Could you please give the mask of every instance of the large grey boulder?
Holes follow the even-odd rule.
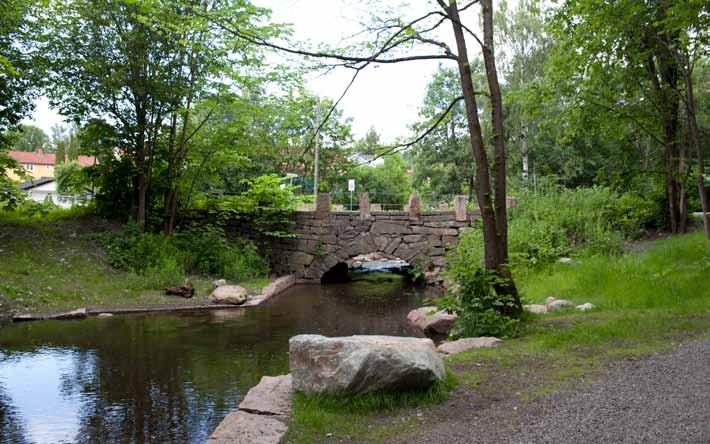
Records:
[[[454,341],[441,343],[436,349],[441,353],[448,354],[455,354],[482,348],[491,348],[496,347],[502,344],[502,340],[495,337],[478,337],[474,338],[465,338]]]
[[[246,301],[248,297],[248,291],[243,287],[236,285],[223,285],[225,286],[220,286],[214,289],[211,295],[212,302],[217,304],[240,305]]]
[[[293,379],[293,389],[309,394],[323,393],[341,395],[356,395],[378,390],[398,389],[402,390],[424,388],[445,377],[444,365],[433,344],[430,339],[383,336],[356,336],[331,338],[318,335],[299,335],[291,338],[289,342],[290,368]]]
[[[457,317],[453,314],[439,310],[433,306],[428,306],[415,309],[409,312],[407,316],[407,320],[410,325],[426,336],[431,337],[444,335],[445,336],[449,334]]]

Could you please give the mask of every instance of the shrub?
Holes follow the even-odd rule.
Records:
[[[119,233],[105,235],[100,238],[111,266],[144,275],[158,286],[178,283],[186,273],[194,274],[215,275],[235,280],[239,280],[268,275],[269,267],[267,260],[259,255],[256,247],[247,240],[229,241],[225,238],[224,231],[216,226],[192,227],[177,233],[170,238],[161,234],[141,233],[136,224],[126,224]]]
[[[508,337],[516,335],[520,320],[502,314],[516,305],[512,297],[505,295],[498,295],[494,288],[495,279],[501,279],[483,268],[463,267],[457,267],[454,271],[459,290],[438,302],[438,307],[458,315],[451,334],[455,337],[470,337],[487,336]]]
[[[559,257],[576,254],[616,254],[622,251],[624,239],[635,238],[642,234],[645,227],[652,223],[656,215],[656,203],[645,199],[637,194],[621,194],[604,187],[581,188],[572,190],[551,186],[541,193],[522,192],[519,197],[519,206],[509,211],[509,265],[513,271],[519,272],[555,261]],[[474,229],[465,234],[460,240],[456,249],[449,258],[455,268],[456,263],[481,265],[483,256],[483,237],[480,229]]]

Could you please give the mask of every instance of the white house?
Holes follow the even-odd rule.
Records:
[[[39,179],[32,179],[22,183],[19,186],[20,190],[26,193],[28,198],[37,202],[41,203],[49,201],[63,208],[69,208],[82,201],[90,200],[91,196],[87,195],[83,197],[61,194],[57,192],[57,181],[53,178],[41,178]]]

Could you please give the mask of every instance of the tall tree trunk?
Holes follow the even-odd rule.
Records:
[[[516,288],[505,263],[507,259],[507,210],[505,206],[505,155],[502,126],[502,105],[493,56],[492,44],[484,48],[484,54],[488,52],[485,63],[493,105],[495,151],[494,166],[496,202],[493,201],[487,153],[484,145],[463,27],[460,18],[456,0],[450,0],[447,12],[451,20],[457,47],[457,61],[469,130],[472,152],[475,163],[475,181],[476,193],[483,223],[484,251],[484,267],[503,278],[504,284],[497,284],[496,290],[506,295],[512,295],[516,305],[505,310],[509,314],[519,314],[522,310]],[[492,9],[490,0],[484,3],[484,40],[492,42]]]
[[[146,118],[145,109],[141,103],[136,104],[137,127],[138,131],[137,137],[135,157],[136,169],[136,190],[137,198],[136,221],[141,231],[145,231],[146,225],[148,195],[145,169],[146,137]]]
[[[494,187],[495,197],[494,202],[496,227],[498,239],[496,243],[498,274],[505,278],[495,286],[498,293],[514,295],[517,303],[514,311],[523,312],[512,276],[507,266],[508,258],[508,231],[507,208],[506,157],[504,120],[502,96],[496,66],[494,44],[493,0],[482,0],[483,26],[484,45],[482,49],[487,80],[489,88],[493,126],[494,156]]]
[[[529,160],[528,141],[528,137],[527,132],[524,128],[520,136],[521,147],[522,167],[522,177],[524,182],[527,183],[529,178]]]

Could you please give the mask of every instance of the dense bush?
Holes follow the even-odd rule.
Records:
[[[617,193],[608,188],[595,187],[570,190],[552,186],[539,193],[525,192],[519,194],[518,207],[509,211],[509,265],[514,274],[518,275],[541,265],[553,262],[563,256],[579,254],[613,254],[622,252],[623,240],[641,235],[646,225],[653,222],[657,206],[638,195]],[[449,255],[449,277],[455,284],[456,291],[443,300],[439,305],[459,314],[453,334],[465,337],[486,335],[507,336],[516,334],[518,320],[504,316],[506,305],[514,302],[496,294],[492,280],[496,279],[483,269],[483,240],[482,231],[479,226],[460,237],[457,247]]]
[[[107,254],[109,263],[115,268],[130,271],[152,277],[155,282],[165,285],[177,283],[187,274],[205,274],[218,276],[233,280],[242,280],[267,275],[269,271],[268,262],[258,254],[256,247],[246,240],[228,241],[222,229],[212,226],[186,229],[177,233],[172,237],[151,233],[141,233],[136,224],[127,224],[117,233],[102,236],[100,240]]]
[[[438,301],[438,307],[458,315],[451,335],[455,337],[474,337],[485,336],[508,337],[516,335],[519,320],[502,314],[516,305],[512,297],[498,295],[494,288],[495,279],[501,279],[482,268],[460,266],[451,270],[458,285],[456,293]]]
[[[525,192],[519,194],[517,207],[509,211],[509,248],[511,269],[517,271],[552,262],[560,257],[574,254],[621,253],[624,239],[633,239],[643,234],[644,228],[653,223],[657,213],[657,204],[635,194],[621,194],[604,187],[579,188],[574,190],[552,187],[541,193]],[[473,229],[462,237],[450,258],[454,269],[457,264],[482,264],[483,252],[483,238],[481,229]]]

